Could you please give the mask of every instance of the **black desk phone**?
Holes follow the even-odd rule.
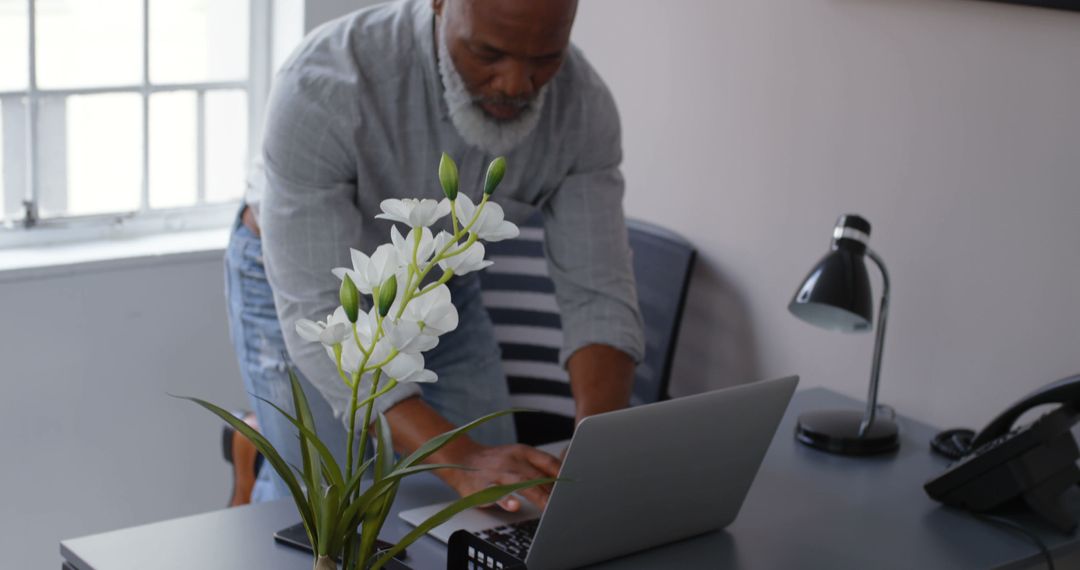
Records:
[[[1070,429],[1080,418],[1080,374],[1050,384],[1032,393],[1002,413],[977,434],[964,430],[950,430],[939,435],[932,444],[935,451],[958,460],[942,474],[926,483],[924,487],[929,496],[945,504],[977,512],[985,512],[1018,505],[1027,506],[1063,533],[1073,533],[1078,523],[1061,505],[1061,494],[1080,481],[1080,469],[1077,465],[1080,451]],[[1016,420],[1025,412],[1036,406],[1054,403],[1062,404],[1029,424],[1014,426]]]

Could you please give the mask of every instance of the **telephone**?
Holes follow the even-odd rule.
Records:
[[[945,504],[977,512],[991,511],[1012,505],[1025,505],[1062,532],[1071,534],[1077,528],[1077,521],[1061,504],[1061,494],[1080,481],[1080,470],[1077,466],[1080,451],[1070,429],[1080,418],[1080,373],[1047,385],[1019,401],[997,417],[976,435],[966,430],[950,430],[939,435],[932,443],[933,450],[957,460],[945,472],[926,483],[924,488],[930,497]],[[1033,407],[1053,403],[1062,404],[1029,424],[1014,426],[1018,418]]]

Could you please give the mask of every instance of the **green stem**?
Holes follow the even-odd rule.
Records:
[[[358,403],[358,407],[366,405],[373,402],[379,397],[386,394],[398,385],[398,381],[392,379],[384,388],[373,394],[364,400]]]
[[[372,295],[373,301],[373,312],[376,316],[377,330],[381,330],[382,324],[382,316],[379,310],[379,288],[374,286]],[[372,338],[372,351],[375,346],[375,341],[378,339]]]
[[[349,409],[350,413],[349,430],[347,436],[347,448],[346,481],[351,480],[353,471],[353,450],[357,407],[358,391],[363,371],[370,357],[370,351],[365,355],[359,367],[352,385],[352,391],[350,405]],[[372,343],[372,352],[374,348],[374,340]]]
[[[443,276],[437,281],[431,284],[412,297],[415,298],[419,297],[431,292],[439,286],[445,284],[454,275],[452,270],[446,270]]]
[[[339,343],[334,346],[334,351],[337,369],[339,374],[347,386],[352,386],[349,376],[345,372],[342,365],[342,345]]]
[[[452,257],[460,254],[464,252],[479,239],[478,238],[477,234],[473,233],[462,247],[450,253],[447,257]]]
[[[363,371],[370,371],[379,369],[385,366],[399,354],[400,354],[397,348],[393,348],[387,358],[384,361]]]
[[[354,335],[354,340],[358,348],[363,354],[367,355],[370,353],[365,349],[360,341],[360,338],[358,332],[357,325],[354,321],[352,324],[352,328]]]
[[[456,214],[456,200],[450,200],[451,210],[451,214],[453,231],[454,235],[457,235],[459,228],[459,223]]]
[[[382,369],[376,369],[373,376],[371,391],[368,398],[365,400],[366,404],[365,416],[364,421],[361,427],[361,435],[359,459],[362,461],[366,453],[367,441],[367,431],[371,421],[371,416],[378,385],[382,374]],[[358,404],[354,401],[350,409],[354,411],[354,418]],[[354,431],[351,425],[350,434]],[[351,457],[349,459],[351,468]]]

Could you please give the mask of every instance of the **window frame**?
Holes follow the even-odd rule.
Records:
[[[150,0],[142,0],[142,65],[140,83],[131,85],[61,89],[40,89],[37,84],[36,38],[37,34],[36,0],[26,0],[28,12],[28,79],[26,89],[0,92],[0,99],[22,98],[25,107],[24,132],[25,155],[21,162],[23,190],[21,219],[0,222],[0,250],[13,247],[155,234],[226,226],[235,214],[238,206],[237,200],[206,204],[206,94],[215,91],[242,91],[246,94],[248,111],[247,158],[249,163],[260,145],[262,122],[272,74],[274,15],[274,2],[267,0],[248,0],[249,17],[248,70],[247,80],[180,83],[152,83],[150,75]],[[40,153],[41,126],[40,107],[45,99],[112,93],[135,93],[141,96],[141,182],[139,208],[134,210],[85,215],[59,216],[41,219],[38,214],[41,174]],[[196,93],[197,169],[196,205],[174,208],[150,208],[150,98],[152,94],[179,91]]]

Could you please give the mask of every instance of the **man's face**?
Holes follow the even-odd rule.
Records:
[[[454,65],[477,104],[487,116],[499,121],[515,120],[557,72],[564,59],[576,10],[576,0],[433,0],[434,11],[444,20],[439,28],[446,36],[445,41]]]

